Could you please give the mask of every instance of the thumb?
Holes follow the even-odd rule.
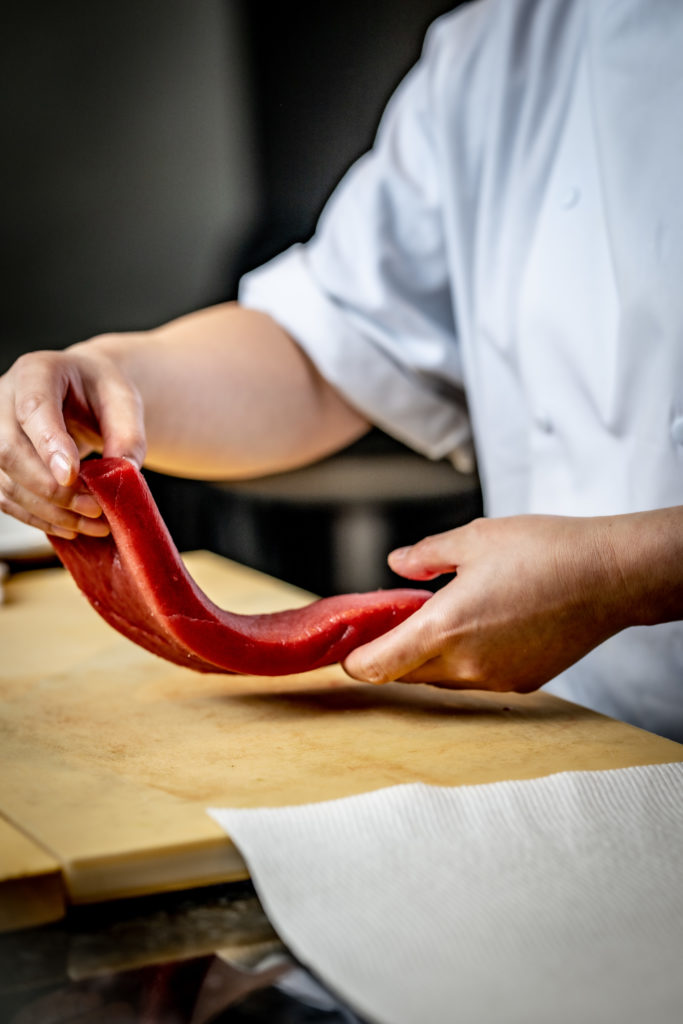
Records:
[[[395,680],[417,668],[438,653],[438,635],[435,618],[429,609],[434,597],[421,608],[391,630],[370,642],[355,649],[343,660],[342,667],[353,678],[367,683],[381,684]]]
[[[126,457],[140,469],[146,452],[146,440],[143,405],[139,391],[124,379],[113,376],[97,382],[96,393],[96,409],[103,441],[103,456]]]
[[[403,577],[415,580],[430,580],[442,574],[455,572],[458,564],[456,553],[458,528],[446,532],[425,538],[414,545],[397,549],[390,553],[388,561],[392,570]]]

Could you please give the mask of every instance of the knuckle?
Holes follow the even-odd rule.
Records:
[[[15,361],[10,372],[16,375],[21,375],[26,369],[30,369],[32,367],[36,360],[38,353],[34,352],[22,353]]]
[[[11,371],[16,379],[15,386],[20,388],[23,382],[45,374],[50,375],[63,357],[61,352],[49,350],[40,350],[26,353],[20,356],[14,364]]]
[[[462,658],[459,665],[459,675],[462,680],[470,684],[474,688],[497,693],[509,692],[516,689],[514,681],[507,673],[500,671],[500,666],[490,663],[488,659],[479,655],[473,655]]]
[[[56,504],[64,500],[64,489],[50,475],[43,485],[41,491],[41,496],[45,498],[48,502]]]
[[[477,654],[461,654],[459,659],[458,672],[459,676],[463,681],[471,684],[477,688],[490,688],[490,674],[484,660]]]
[[[30,435],[30,439],[33,447],[40,456],[46,462],[53,453],[59,449],[63,439],[61,434],[51,426],[42,426],[36,424]],[[43,489],[51,495],[55,493],[48,484]]]
[[[30,520],[32,525],[36,525],[44,530],[48,524],[59,528],[73,529],[78,518],[75,514],[64,508],[45,500],[42,495],[30,495],[28,499],[16,504],[20,505],[22,513],[27,517],[26,522]]]
[[[30,390],[23,394],[17,396],[15,407],[17,419],[19,423],[22,427],[26,426],[35,415],[37,411],[45,405],[48,400],[48,396],[44,391],[36,390]]]
[[[15,362],[15,367],[22,370],[27,367],[33,369],[35,365],[44,364],[49,364],[56,361],[61,357],[61,353],[58,351],[47,349],[45,350],[33,350],[19,356]]]
[[[78,517],[66,510],[55,507],[48,509],[41,509],[40,511],[45,513],[45,520],[55,526],[67,529],[74,529],[75,525],[78,521]]]
[[[15,464],[17,455],[16,446],[10,438],[0,436],[0,468],[6,471],[10,471]]]
[[[29,513],[22,517],[23,521],[28,525],[32,526],[44,532],[48,532],[50,528],[50,523],[35,514]]]
[[[489,521],[484,517],[477,517],[469,522],[466,526],[467,531],[472,537],[477,538],[481,537],[486,530]]]
[[[478,668],[476,662],[469,657],[461,654],[457,659],[456,666],[457,675],[458,679],[464,683],[476,685],[478,681]]]
[[[374,659],[364,662],[361,668],[360,673],[366,682],[378,684],[386,682],[390,680],[391,676],[387,674],[383,664]]]
[[[39,431],[35,439],[35,445],[38,450],[50,453],[59,448],[61,437],[53,428],[44,428]]]
[[[0,483],[3,495],[6,501],[10,503],[16,501],[18,491],[18,487],[15,481],[10,477],[3,473]]]

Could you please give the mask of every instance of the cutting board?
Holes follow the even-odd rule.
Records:
[[[60,863],[46,851],[4,819],[0,818],[0,932],[18,928],[25,928],[61,918],[64,914],[65,904]]]
[[[397,684],[375,687],[353,683],[338,666],[280,679],[198,674],[158,659],[117,634],[94,613],[63,569],[49,569],[18,575],[8,582],[6,603],[0,610],[0,813],[29,843],[2,877],[7,885],[53,874],[57,864],[68,902],[80,903],[193,886],[246,877],[246,868],[235,848],[205,812],[206,806],[271,806],[330,799],[415,780],[433,784],[456,785],[538,776],[562,770],[610,768],[682,759],[683,747],[540,693],[527,696],[466,693]],[[262,612],[305,604],[311,595],[214,555],[196,552],[185,559],[191,573],[213,601],[236,612]],[[45,914],[56,913],[54,899]]]

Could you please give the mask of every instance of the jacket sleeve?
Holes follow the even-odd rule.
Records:
[[[469,440],[469,424],[463,396],[462,375],[444,221],[444,187],[448,185],[442,166],[435,110],[443,109],[443,38],[453,29],[456,17],[448,14],[429,30],[422,58],[402,82],[383,115],[373,149],[350,169],[327,203],[312,241],[294,246],[241,281],[240,303],[268,313],[294,337],[323,375],[356,408],[375,424],[425,455],[436,458],[450,455]]]

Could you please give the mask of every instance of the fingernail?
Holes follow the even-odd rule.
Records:
[[[86,535],[94,537],[104,537],[109,535],[110,531],[109,525],[105,519],[98,519],[94,520],[89,518],[83,519],[79,522],[79,530]]]
[[[94,498],[88,495],[79,494],[75,496],[71,503],[71,509],[77,513],[86,517],[96,519],[103,513],[101,508]]]
[[[71,477],[72,468],[68,459],[62,453],[56,452],[51,458],[49,463],[50,469],[56,481],[62,486],[68,487]]]
[[[77,532],[56,526],[51,526],[49,530],[46,530],[47,533],[68,540],[74,540],[78,536]]]

